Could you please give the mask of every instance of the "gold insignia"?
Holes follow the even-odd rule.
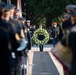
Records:
[[[15,36],[15,37],[19,42],[20,38],[19,35],[16,33]]]
[[[21,30],[21,37],[24,38],[25,38],[23,30]]]

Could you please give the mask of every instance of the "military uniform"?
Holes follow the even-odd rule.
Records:
[[[0,52],[1,50],[0,54],[1,52],[0,57],[0,75],[10,75],[9,71],[10,72],[9,58],[11,49],[9,47],[10,40],[10,36],[9,33],[11,33],[7,30],[8,29],[4,27],[4,25],[7,26],[5,25],[9,25],[4,22],[5,21],[0,20]],[[2,24],[3,26],[1,26]]]
[[[68,28],[69,31],[68,32],[65,37],[61,40],[61,42],[63,46],[67,47],[66,40],[68,40],[68,47],[71,48],[72,51],[72,62],[70,66],[71,66],[70,73],[68,75],[76,75],[76,60],[75,59],[76,59],[76,5],[71,5],[71,7],[68,6],[68,7],[66,7],[68,11],[69,10],[69,12],[68,12],[71,17],[70,17],[70,19],[67,20],[64,24],[64,27],[66,29]],[[67,36],[68,36],[68,39],[67,39]],[[74,19],[72,20],[72,18]],[[66,68],[65,71],[66,71]],[[73,21],[73,22],[72,22]]]
[[[27,26],[27,24],[22,24],[23,31],[24,29],[25,31],[25,35],[28,43],[27,44],[27,48],[25,49],[30,50],[31,50],[31,37],[30,32],[30,28],[31,27]],[[25,20],[25,18],[21,17],[23,18],[19,18],[18,20]]]
[[[20,43],[16,40],[15,36],[15,32],[14,31],[12,26],[11,28],[11,26],[7,21],[3,20],[0,18],[0,48],[1,52],[0,57],[0,75],[12,75],[11,70],[12,67],[13,69],[15,61],[14,61],[13,57],[14,58],[12,55],[12,51],[13,49],[11,48],[17,49],[19,47]],[[6,9],[5,10],[6,5],[4,8],[4,10],[2,11],[3,13]],[[15,47],[11,47],[15,44],[17,45]],[[1,55],[2,53],[2,57]],[[12,63],[13,63],[13,64],[12,65]]]
[[[75,25],[75,23],[73,24],[71,23],[71,19],[69,17],[69,19],[65,21],[62,23],[62,27],[64,31],[64,35],[68,34],[69,33],[71,28]]]
[[[27,20],[23,17],[18,18],[19,22],[20,21],[22,28],[23,31],[25,36],[25,40],[27,41],[28,44],[27,32],[27,28],[25,24],[25,20]],[[25,59],[21,60],[24,62],[22,62],[24,66],[25,64],[27,67],[27,45],[26,43],[26,48],[23,52],[24,56],[22,57]],[[27,68],[24,68],[23,66],[22,73],[25,74],[27,73]],[[24,71],[25,71],[25,72],[24,73]]]

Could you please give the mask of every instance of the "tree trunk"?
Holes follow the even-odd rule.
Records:
[[[52,14],[48,13],[46,15],[45,13],[46,23],[46,28],[48,28],[52,26],[52,20],[51,15]]]

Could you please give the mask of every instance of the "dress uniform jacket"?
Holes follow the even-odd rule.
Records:
[[[25,24],[21,23],[21,24],[25,37],[26,41],[28,39],[27,36],[27,28]]]
[[[17,49],[18,48],[20,44],[19,41],[16,40],[15,36],[16,32],[13,26],[6,21],[2,20],[0,21],[4,24],[2,25],[0,25],[0,27],[4,27],[5,28],[9,31],[11,43],[12,49],[15,48],[13,49]],[[15,43],[16,45],[13,47],[13,46]],[[6,26],[5,24],[6,22]]]
[[[1,50],[0,54],[1,52],[0,57],[0,75],[11,75],[9,74],[10,70],[10,67],[13,67],[12,63],[15,63],[11,61],[13,59],[11,54],[12,50],[12,41],[14,45],[15,44],[16,44],[15,49],[18,47],[19,47],[20,44],[18,42],[15,38],[15,31],[14,33],[13,29],[10,24],[5,21],[1,19],[0,20],[0,52]]]
[[[68,37],[68,40],[69,46],[72,50],[72,60],[71,71],[70,75],[76,75],[76,59],[75,61],[76,57],[76,30],[72,30],[74,31],[71,31]],[[64,39],[63,38],[61,42],[62,44],[62,45],[66,46],[66,38],[65,38]],[[75,27],[72,28],[76,29],[76,25]]]
[[[30,30],[27,30],[27,38],[28,42],[27,47],[28,50],[31,50],[31,39]]]
[[[12,28],[13,28],[14,35],[14,37],[16,33],[20,33],[20,30],[16,30],[19,28],[17,28],[17,24],[15,20],[14,19],[10,19],[9,22],[10,23]],[[15,44],[13,40],[12,45],[12,49],[15,50],[19,47],[17,45],[16,42]],[[18,43],[20,43],[19,40]]]
[[[62,27],[65,32],[66,35],[69,31],[70,33],[70,29],[76,24],[72,24],[71,21],[71,19],[67,19],[69,20],[64,21],[62,25]]]
[[[10,68],[9,63],[9,53],[10,49],[9,49],[8,45],[10,41],[9,32],[4,29],[0,28],[0,75],[9,75]]]
[[[30,27],[25,24],[26,32],[27,30],[27,36],[26,34],[27,38],[27,42],[28,41],[27,45],[27,49],[30,50],[31,50],[31,38],[30,31]]]
[[[17,52],[17,49],[20,45],[20,41],[19,41],[15,39],[14,40],[13,42],[12,40],[12,52],[14,52],[15,56],[15,58],[11,59],[13,57],[10,57],[11,69],[15,69],[16,66],[18,62],[17,57],[18,56],[22,56],[22,53],[21,52]],[[12,28],[13,28],[13,31],[10,32],[13,33],[14,31],[14,37],[16,33],[20,34],[20,31],[18,27],[17,29],[17,23],[14,19],[10,19],[9,22],[10,23]],[[16,42],[16,43],[15,44],[15,42]],[[18,44],[19,44],[19,45],[18,46]]]

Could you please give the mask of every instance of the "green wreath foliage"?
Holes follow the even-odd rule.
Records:
[[[44,45],[45,44],[49,41],[49,36],[48,32],[44,29],[37,29],[34,33],[32,38],[35,43],[38,44]],[[37,38],[38,34],[46,36],[45,37],[45,39],[41,41]]]

